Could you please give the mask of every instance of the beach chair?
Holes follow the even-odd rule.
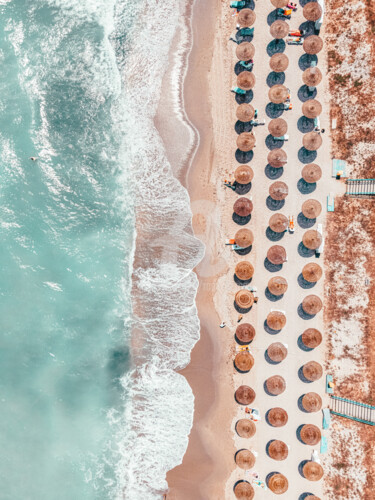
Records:
[[[287,38],[287,44],[290,45],[302,45],[303,43],[302,39],[297,37],[292,37],[294,38]]]
[[[227,239],[225,243],[225,245],[235,245],[235,239]]]
[[[322,426],[324,430],[329,429],[331,421],[331,416],[329,408],[325,408],[322,410],[323,414],[323,421]]]
[[[238,30],[238,35],[241,36],[252,36],[254,33],[254,27],[250,28],[251,27],[247,27]]]
[[[317,118],[314,118],[314,127],[315,131],[320,131],[320,121],[319,117],[315,117]]]
[[[327,211],[330,212],[334,212],[335,205],[334,202],[334,197],[332,192],[331,191],[327,197]]]
[[[242,95],[245,95],[246,93],[246,91],[242,89],[241,89],[238,87],[233,87],[231,90],[231,92]]]
[[[320,460],[319,455],[317,451],[318,450],[313,450],[311,456],[311,461],[318,463],[320,463]]]
[[[332,375],[328,374],[326,376],[326,388],[325,390],[327,394],[333,394],[334,390],[334,388],[330,385],[333,384],[333,379]]]
[[[282,17],[287,19],[291,19],[291,15],[289,14],[285,14],[285,12],[283,8],[278,8],[277,11],[277,16]]]
[[[241,61],[240,60],[239,65],[243,67],[247,70],[251,70],[253,67],[254,63],[252,62],[248,63],[245,61]]]
[[[347,177],[346,167],[347,165],[346,161],[342,160],[334,159],[332,161],[332,177],[337,177],[337,175],[340,171],[341,173],[340,177]]]
[[[289,135],[287,134],[283,135],[285,136],[278,137],[274,137],[274,140],[281,141],[288,141],[289,139]]]
[[[320,453],[322,454],[327,453],[328,449],[328,442],[327,437],[323,436],[321,438],[320,449]]]
[[[231,1],[230,4],[230,8],[235,8],[240,9],[245,7],[246,3],[246,2],[242,0],[240,1]]]
[[[310,66],[311,67],[316,67],[317,65],[317,61],[316,60],[312,60]]]

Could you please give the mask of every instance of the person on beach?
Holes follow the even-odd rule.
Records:
[[[238,318],[237,323],[240,323],[243,318],[243,315],[239,315]]]
[[[220,325],[220,328],[224,328],[226,325],[225,321],[224,323],[223,321]]]
[[[35,157],[30,157],[29,159],[33,161],[35,161],[39,158]]]
[[[294,30],[289,32],[289,36],[298,37],[303,37],[305,33],[304,30]]]

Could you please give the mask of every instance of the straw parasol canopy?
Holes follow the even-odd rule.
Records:
[[[323,369],[320,363],[314,361],[310,361],[303,366],[302,370],[304,377],[308,380],[312,382],[318,380],[322,377],[323,373]]]
[[[242,248],[247,248],[251,246],[254,240],[254,238],[253,234],[249,229],[243,228],[236,232],[234,240],[237,245]]]
[[[237,138],[237,147],[242,151],[246,152],[250,151],[254,148],[256,141],[254,134],[250,132],[242,132]]]
[[[284,103],[287,98],[289,93],[287,88],[284,85],[278,84],[273,86],[269,89],[269,97],[270,101],[274,103],[279,104]]]
[[[278,276],[271,278],[268,283],[268,288],[271,293],[276,296],[278,296],[282,295],[287,291],[288,285],[287,281],[285,278]]]
[[[316,132],[312,131],[307,133],[303,136],[303,145],[306,149],[310,151],[314,151],[320,148],[322,144],[322,139],[320,134]]]
[[[278,363],[282,361],[286,358],[288,353],[287,349],[283,343],[279,342],[275,342],[270,345],[267,349],[267,354],[268,356],[273,362]]]
[[[316,219],[320,214],[322,210],[322,207],[320,202],[316,200],[312,199],[309,199],[304,202],[302,206],[302,212],[305,217],[309,219]]]
[[[284,7],[288,4],[288,0],[271,0],[272,5],[276,8],[280,8]]]
[[[317,21],[322,15],[322,9],[320,5],[316,2],[309,2],[304,6],[303,10],[303,14],[305,18],[309,21]]]
[[[254,74],[248,71],[242,71],[237,77],[237,86],[244,90],[249,90],[253,88],[255,84],[255,78]]]
[[[287,259],[286,251],[285,248],[279,245],[275,245],[271,247],[270,248],[267,253],[267,258],[272,264],[276,265],[280,265],[284,263]]]
[[[286,317],[282,312],[278,311],[272,311],[268,314],[267,319],[267,324],[271,329],[276,331],[280,330],[285,327],[286,323]]]
[[[256,18],[256,15],[254,11],[248,8],[241,10],[238,15],[238,23],[239,23],[241,27],[248,27],[252,26],[255,22]]]
[[[287,155],[285,151],[281,149],[275,149],[270,151],[268,155],[267,160],[270,165],[275,168],[279,168],[286,164],[287,162]]]
[[[236,390],[235,394],[235,398],[238,403],[243,405],[247,405],[252,403],[255,399],[256,394],[254,390],[248,386],[244,385],[242,385]]]
[[[276,494],[281,494],[285,493],[288,489],[288,481],[286,477],[282,474],[280,473],[276,473],[272,475],[272,476],[268,481],[268,487]]]
[[[305,478],[311,481],[319,481],[323,476],[324,472],[322,467],[319,463],[311,461],[308,461],[303,467],[302,471]]]
[[[288,421],[288,416],[287,412],[283,409],[278,407],[276,407],[269,410],[267,417],[269,424],[273,426],[274,427],[281,427],[285,425]]]
[[[305,165],[305,166],[302,171],[302,178],[308,183],[314,183],[321,179],[322,173],[321,168],[317,165],[312,163]]]
[[[272,231],[279,233],[286,231],[288,227],[288,218],[280,213],[275,213],[277,214],[272,215],[269,220],[269,227],[270,227]]]
[[[303,442],[308,445],[314,445],[318,444],[321,439],[321,433],[320,429],[316,426],[312,424],[306,424],[304,425],[303,425],[300,431],[300,437]]]
[[[242,323],[244,324],[239,325],[236,329],[235,335],[239,342],[245,344],[247,344],[251,342],[254,338],[256,333],[254,328],[251,324],[247,323]]]
[[[321,344],[322,340],[322,335],[320,331],[318,330],[313,328],[309,328],[304,331],[302,335],[302,341],[305,346],[311,349],[313,349],[317,347]]]
[[[243,469],[248,470],[252,468],[255,464],[256,459],[254,455],[251,451],[244,449],[242,449],[237,452],[235,456],[235,461],[237,465],[238,466]]]
[[[267,389],[270,394],[274,395],[278,395],[282,394],[285,390],[286,388],[286,384],[285,380],[282,376],[276,375],[267,379],[265,383]]]
[[[288,193],[288,186],[283,182],[281,181],[277,181],[270,185],[269,190],[269,194],[272,199],[277,200],[283,200],[287,197]]]
[[[304,395],[302,399],[302,405],[306,412],[316,412],[320,410],[322,406],[322,400],[320,396],[317,393],[313,392],[309,392]]]
[[[251,104],[243,103],[237,107],[236,113],[237,119],[243,122],[248,122],[253,119],[254,115],[255,115],[255,111],[252,105]]]
[[[315,67],[311,67],[306,69],[303,73],[302,78],[305,85],[310,86],[316,86],[321,82],[322,78],[322,74],[320,70],[316,65]]]
[[[276,20],[271,24],[270,28],[270,32],[272,36],[276,39],[280,39],[284,38],[288,35],[289,31],[289,27],[287,23],[285,21],[281,20]]]
[[[248,419],[241,419],[237,421],[236,426],[236,431],[239,436],[243,438],[250,438],[254,436],[256,432],[256,426],[254,422],[252,420]]]
[[[302,307],[305,312],[310,315],[314,315],[318,313],[322,309],[323,305],[323,304],[321,300],[318,296],[314,295],[308,295],[303,299],[302,303]]]
[[[319,36],[315,35],[311,35],[304,39],[303,46],[304,51],[308,54],[313,55],[318,53],[322,50],[323,46],[323,41]]]
[[[303,278],[307,281],[311,283],[315,283],[321,278],[323,273],[322,269],[318,264],[314,263],[309,263],[304,266],[304,267],[302,271]]]
[[[245,481],[240,481],[242,482],[237,483],[234,489],[234,493],[237,500],[252,500],[254,497],[255,493],[253,488],[249,482]]]
[[[283,53],[277,53],[273,55],[272,55],[269,61],[270,68],[275,72],[280,73],[278,72],[283,72],[287,69],[289,64],[289,60],[287,55]]]
[[[280,118],[276,118],[271,120],[268,126],[268,129],[271,135],[275,136],[273,137],[278,137],[282,136],[286,133],[288,129],[288,125],[286,121],[284,119]]]
[[[317,117],[321,114],[322,110],[322,106],[320,102],[318,100],[314,99],[310,99],[310,100],[304,102],[302,106],[302,112],[305,117],[312,119]]]
[[[250,262],[246,261],[241,261],[236,265],[235,269],[235,273],[238,278],[243,281],[250,280],[254,273],[254,268]]]
[[[239,197],[236,201],[233,206],[233,210],[237,215],[242,217],[246,217],[250,215],[253,209],[253,204],[251,200],[247,198],[243,197]]]
[[[268,455],[273,459],[279,461],[285,460],[288,456],[289,451],[288,447],[283,441],[279,440],[274,440],[269,443],[268,448]]]
[[[253,293],[247,290],[241,290],[236,293],[235,297],[235,301],[238,307],[242,309],[250,309],[252,306],[254,302],[254,298]]]
[[[322,237],[320,233],[316,230],[314,230],[310,229],[304,233],[302,241],[303,241],[303,245],[307,248],[311,250],[316,250],[321,245],[322,241]]]
[[[254,358],[249,352],[243,351],[241,352],[240,352],[236,355],[234,360],[234,364],[237,369],[242,372],[246,372],[250,371],[254,364]]]
[[[235,169],[234,175],[236,182],[243,185],[249,184],[252,180],[254,175],[252,168],[247,165],[241,165]]]
[[[249,42],[242,42],[237,46],[236,51],[236,55],[239,60],[242,60],[247,61],[253,58],[255,53],[255,48],[253,44]]]

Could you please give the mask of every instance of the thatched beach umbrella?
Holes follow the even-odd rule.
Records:
[[[285,21],[281,20],[276,20],[271,24],[270,29],[270,34],[276,39],[280,39],[284,38],[288,35],[289,31],[289,26]]]
[[[254,175],[252,168],[247,165],[239,165],[241,166],[237,167],[234,173],[234,176],[237,183],[243,185],[249,184],[252,180]]]
[[[308,445],[312,446],[318,444],[321,439],[321,433],[320,429],[316,426],[312,424],[306,424],[304,425],[303,425],[300,431],[300,437],[303,442]]]
[[[239,13],[237,18],[238,22],[241,27],[250,27],[254,24],[256,19],[256,15],[254,11],[248,8],[244,9],[242,9]]]
[[[240,134],[239,134],[237,138],[237,147],[242,151],[246,152],[250,151],[254,148],[256,141],[254,134],[250,132],[244,132]]]
[[[242,42],[237,46],[236,51],[236,55],[239,60],[247,61],[253,58],[255,53],[255,48],[253,44],[249,42]]]
[[[236,431],[239,436],[243,438],[250,438],[254,436],[256,432],[256,426],[254,422],[252,420],[248,419],[241,419],[237,421],[236,426]]]
[[[243,103],[237,107],[236,113],[237,119],[243,122],[247,122],[251,121],[254,117],[255,113],[255,111],[252,105],[251,104]]]
[[[319,481],[323,476],[324,472],[322,467],[319,463],[311,461],[309,461],[303,466],[302,471],[305,478],[311,481]]]
[[[254,390],[248,386],[244,385],[242,385],[236,390],[235,394],[235,398],[238,403],[243,405],[247,405],[252,403],[255,399],[256,394]]]
[[[286,477],[282,474],[280,473],[274,473],[268,480],[268,486],[271,491],[276,494],[281,494],[285,493],[288,489],[288,481]]]
[[[303,46],[304,51],[308,54],[313,55],[317,54],[318,53],[322,50],[323,46],[323,41],[319,36],[315,35],[310,35],[304,39]]]
[[[274,440],[269,443],[268,448],[268,455],[273,459],[279,461],[285,460],[288,456],[288,454],[289,450],[287,444],[280,440]]]
[[[310,151],[314,151],[320,148],[322,144],[322,138],[320,134],[316,132],[312,131],[307,133],[303,136],[303,145],[306,149]]]
[[[310,315],[316,315],[322,309],[323,305],[323,304],[320,298],[316,295],[308,295],[303,299],[302,303],[302,307],[305,312]]]
[[[306,281],[311,283],[315,283],[321,278],[323,273],[322,269],[318,264],[314,263],[308,263],[303,267],[302,272],[303,277]]]
[[[233,210],[238,216],[242,217],[246,217],[250,215],[253,209],[253,204],[251,200],[247,198],[243,197],[239,197],[236,201],[233,206]]]
[[[273,119],[269,122],[268,129],[271,135],[275,137],[280,137],[287,133],[288,128],[288,124],[287,123],[284,119],[280,118],[275,118],[277,119]]]
[[[285,327],[286,323],[286,317],[282,312],[278,311],[272,311],[268,314],[267,319],[267,325],[273,330],[278,331]]]
[[[280,149],[274,149],[269,152],[267,159],[268,162],[272,167],[277,168],[283,167],[287,162],[287,154],[284,150]]]
[[[273,55],[272,55],[269,61],[270,68],[276,73],[283,72],[287,69],[289,64],[289,60],[287,55],[283,53],[277,53]]]
[[[256,459],[253,453],[249,450],[243,449],[244,450],[239,450],[235,455],[235,461],[237,466],[245,470],[248,470],[255,466]]]
[[[237,483],[235,487],[234,488],[234,493],[237,500],[252,500],[254,497],[255,493],[253,488],[249,482],[245,481],[240,481],[242,482]]]
[[[285,248],[279,245],[275,245],[271,247],[270,248],[267,253],[267,257],[268,261],[275,265],[280,265],[287,261],[287,256]]]
[[[303,81],[306,85],[310,87],[314,87],[318,85],[321,82],[322,78],[322,74],[319,68],[315,66],[316,67],[312,67],[308,68],[303,72],[302,77]]]
[[[309,392],[304,395],[302,399],[302,405],[305,410],[306,411],[310,413],[319,411],[321,409],[322,405],[322,400],[321,398],[317,393],[313,392]]]
[[[288,0],[271,0],[272,5],[276,8],[280,8],[284,7],[288,4]]]
[[[268,356],[273,362],[278,363],[282,362],[287,356],[288,353],[287,349],[283,343],[279,342],[273,342],[267,349],[267,354]]]
[[[254,273],[254,268],[250,262],[246,261],[241,261],[236,265],[235,269],[235,273],[239,280],[243,281],[250,280]]]
[[[279,233],[286,231],[288,227],[288,218],[280,213],[275,213],[277,214],[272,215],[269,220],[269,227],[270,227],[272,231]]]
[[[249,352],[245,351],[241,351],[236,355],[234,360],[234,364],[237,369],[242,372],[246,372],[250,371],[254,364],[254,359],[252,355]]]
[[[249,229],[243,228],[238,231],[237,231],[235,235],[234,240],[237,245],[242,248],[247,248],[251,246],[254,240],[254,238],[253,234]]]
[[[311,382],[318,380],[322,377],[323,373],[323,369],[320,363],[314,361],[310,361],[305,364],[302,369],[303,374],[305,378]]]
[[[286,279],[282,277],[278,276],[271,278],[268,282],[268,289],[273,295],[278,296],[282,295],[286,292],[288,288],[288,284]]]
[[[303,236],[303,245],[307,248],[311,250],[316,250],[321,245],[322,241],[322,237],[320,233],[316,230],[310,230],[306,231]]]
[[[277,407],[270,409],[267,415],[267,418],[270,425],[274,427],[280,427],[285,426],[288,421],[288,415],[287,413],[284,409]]]
[[[304,202],[302,206],[302,212],[305,217],[309,219],[316,219],[320,214],[322,210],[322,206],[320,202],[316,200],[313,199],[309,199]]]
[[[238,340],[240,344],[247,344],[251,342],[254,338],[256,333],[254,328],[251,324],[247,323],[240,324],[242,325],[237,326],[235,334],[237,340]]]
[[[288,187],[284,182],[280,181],[275,181],[277,182],[272,183],[269,188],[269,194],[272,199],[277,200],[283,200],[287,197],[288,193]]]
[[[311,163],[306,165],[305,166],[302,171],[302,178],[308,183],[314,183],[321,179],[322,173],[322,171],[320,167],[316,164]]]
[[[322,15],[322,9],[320,5],[316,2],[309,2],[304,6],[303,10],[303,14],[305,18],[309,21],[315,21],[319,20]]]
[[[266,380],[265,384],[268,392],[273,395],[278,395],[282,394],[285,390],[286,388],[286,384],[285,380],[282,376],[276,375],[271,377],[270,377]]]
[[[305,117],[312,119],[317,117],[321,114],[322,110],[322,106],[320,102],[318,100],[314,99],[310,99],[310,100],[305,101],[302,106],[302,112]]]
[[[280,104],[286,101],[287,98],[289,93],[288,89],[283,85],[279,84],[273,86],[269,89],[269,93],[268,93],[270,101],[273,103]]]
[[[250,90],[254,87],[255,83],[255,78],[254,74],[248,71],[242,71],[237,77],[237,86],[242,89],[245,90]]]
[[[305,330],[302,335],[302,343],[308,348],[313,349],[317,347],[321,344],[322,340],[322,335],[320,331],[316,329],[312,328],[308,328],[310,329]]]
[[[235,301],[238,307],[242,309],[250,309],[252,306],[254,302],[254,298],[253,293],[247,290],[241,290],[236,293],[235,297]]]

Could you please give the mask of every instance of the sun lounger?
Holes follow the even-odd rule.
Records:
[[[238,94],[245,95],[246,93],[246,91],[242,89],[241,89],[238,87],[233,87],[231,90],[231,92]]]
[[[328,374],[326,376],[326,393],[331,394],[333,393],[333,387],[330,387],[329,384],[332,383],[333,383],[333,379],[332,375]]]
[[[252,36],[254,33],[254,27],[251,28],[247,27],[248,28],[243,28],[238,31],[238,35],[241,36]]]
[[[327,211],[330,212],[334,212],[335,206],[333,193],[331,191],[327,197]]]
[[[246,3],[246,2],[242,0],[240,1],[231,1],[230,3],[230,7],[233,8],[241,8],[245,7]]]
[[[339,172],[341,172],[341,177],[347,177],[346,168],[346,161],[342,160],[334,159],[332,161],[332,177],[336,177]]]
[[[235,239],[227,239],[225,243],[225,245],[235,245]]]
[[[245,69],[250,70],[253,68],[254,63],[252,62],[248,63],[245,61],[240,61],[239,64],[240,65],[245,68]]]
[[[322,425],[323,429],[329,429],[331,421],[331,416],[329,408],[325,408],[322,410],[323,414],[323,421]]]
[[[328,442],[327,437],[323,436],[321,438],[320,449],[320,454],[327,453],[328,449]]]
[[[278,137],[274,137],[274,140],[284,141],[288,141],[289,139],[289,135],[287,134],[283,135],[285,136]]]
[[[292,37],[294,38],[287,38],[287,44],[290,45],[302,45],[303,43],[302,39],[297,37]]]

